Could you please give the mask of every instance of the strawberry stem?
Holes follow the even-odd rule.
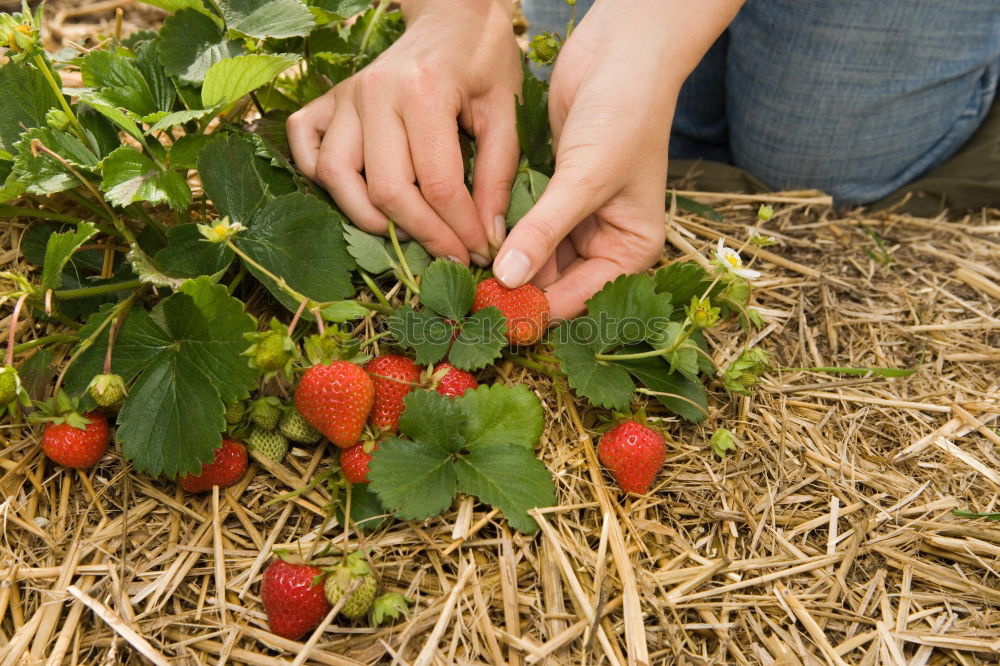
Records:
[[[90,348],[96,339],[101,335],[105,328],[111,324],[118,316],[123,316],[131,307],[139,295],[139,291],[135,291],[130,296],[113,307],[106,317],[90,336],[79,343],[76,350],[63,367],[58,377],[53,390],[55,395],[57,394],[64,378],[69,369],[75,362],[83,352]]]
[[[388,231],[391,243],[399,261],[399,267],[401,272],[398,276],[403,283],[414,293],[419,294],[420,290],[416,283],[416,279],[408,265],[400,245],[396,231],[394,221],[388,220]]]
[[[288,326],[288,336],[291,337],[297,324],[307,305],[307,301],[302,301],[294,314],[292,319]]]
[[[391,309],[391,305],[382,291],[376,284],[372,278],[367,273],[367,272],[359,268],[358,272],[361,277],[375,297],[381,304]]]
[[[273,281],[280,288],[296,301],[302,304],[307,304],[311,301],[307,297],[290,287],[284,279],[277,276],[244,252],[234,244],[230,238],[225,241],[226,246],[245,262],[259,271],[265,276]]]
[[[29,294],[25,291],[18,299],[15,305],[11,319],[5,362],[6,366],[13,367],[13,358],[16,335],[16,331],[19,315],[24,302]]]

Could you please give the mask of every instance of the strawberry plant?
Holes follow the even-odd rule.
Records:
[[[622,276],[591,298],[586,315],[548,330],[548,302],[536,287],[506,290],[487,274],[448,260],[433,260],[416,242],[375,236],[354,228],[324,192],[300,174],[290,160],[283,124],[288,115],[369,63],[403,32],[401,13],[360,0],[149,0],[171,13],[157,32],[107,36],[96,49],[46,53],[41,46],[41,16],[28,11],[0,16],[0,35],[7,35],[0,76],[0,214],[31,221],[20,244],[32,271],[5,275],[0,303],[14,303],[4,368],[0,372],[0,403],[16,420],[47,397],[64,395],[79,402],[58,426],[76,438],[108,419],[115,449],[138,471],[177,480],[194,492],[235,483],[246,469],[246,448],[280,461],[288,447],[330,439],[352,463],[321,473],[355,482],[351,514],[421,520],[446,510],[459,492],[499,508],[513,527],[531,534],[538,528],[527,511],[556,502],[551,475],[535,454],[543,427],[541,400],[526,387],[484,383],[494,362],[514,362],[550,375],[598,408],[629,411],[650,400],[694,423],[706,419],[710,397],[705,384],[716,376],[704,331],[731,317],[744,327],[761,323],[750,303],[749,269],[734,251],[720,246],[711,272],[694,263],[670,264],[653,274]],[[527,72],[516,110],[522,157],[506,220],[513,226],[542,194],[553,169],[546,85]],[[747,351],[723,375],[725,389],[746,393],[768,366],[765,353]],[[26,312],[50,329],[46,335],[15,345],[16,321]],[[50,365],[60,350],[57,380],[27,389],[21,375]],[[474,169],[475,143],[462,135],[469,173]],[[315,597],[303,574],[296,584]],[[14,357],[36,353],[16,366]]]

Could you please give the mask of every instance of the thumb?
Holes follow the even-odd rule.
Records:
[[[588,177],[582,172],[562,170],[557,169],[544,193],[530,210],[509,233],[498,254],[493,267],[494,276],[507,288],[516,288],[529,280],[544,266],[547,259],[555,252],[558,245],[572,229],[601,205],[600,194],[594,182],[599,180],[597,173]]]

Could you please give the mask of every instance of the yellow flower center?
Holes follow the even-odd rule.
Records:
[[[742,266],[742,261],[739,256],[735,253],[728,253],[725,257],[726,261],[734,268],[738,268]]]
[[[227,225],[221,223],[214,226],[214,231],[218,234],[224,234],[228,231]]]

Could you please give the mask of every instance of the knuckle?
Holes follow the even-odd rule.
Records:
[[[523,224],[518,226],[527,226],[526,230],[533,239],[533,245],[550,249],[554,248],[561,239],[557,238],[555,230],[545,222],[531,221],[525,225]]]
[[[328,160],[321,160],[316,163],[315,168],[316,179],[321,183],[328,187],[336,183],[338,176],[338,168]]]
[[[385,207],[394,208],[402,196],[402,188],[399,184],[388,181],[377,180],[368,182],[369,195],[372,202],[377,206],[381,208]]]
[[[457,191],[453,183],[446,179],[440,176],[435,176],[425,180],[420,183],[420,189],[427,201],[433,203],[445,203],[450,201],[455,195]]]

